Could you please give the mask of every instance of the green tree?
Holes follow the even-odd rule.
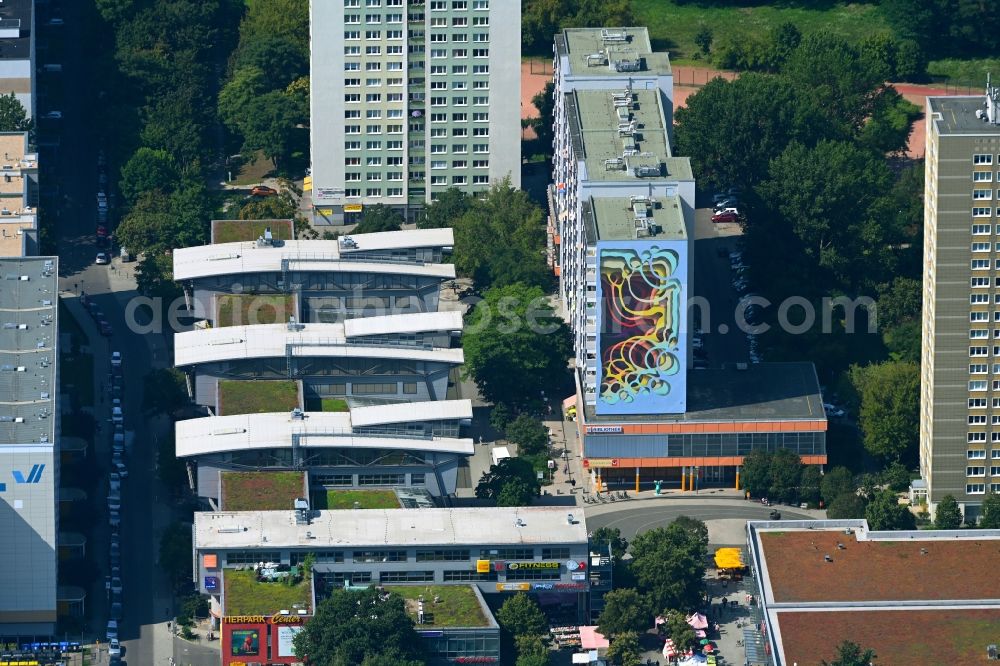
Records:
[[[855,643],[849,641],[845,641],[837,647],[837,655],[832,662],[822,661],[823,666],[872,666],[877,658],[875,651],[871,649],[863,649]]]
[[[754,448],[744,459],[740,472],[740,480],[742,487],[754,497],[760,498],[765,497],[769,494],[771,483],[770,467],[772,455],[763,448]]]
[[[157,189],[166,192],[172,191],[178,184],[179,175],[172,156],[163,150],[156,150],[146,147],[140,147],[121,169],[121,179],[119,185],[120,192],[128,205],[133,204],[141,194]]]
[[[912,513],[904,506],[899,503],[897,495],[889,490],[883,490],[875,493],[865,510],[865,516],[871,530],[911,530],[915,528],[915,519]]]
[[[0,95],[0,132],[20,132],[31,131],[34,126],[33,121],[27,117],[26,111],[13,92],[5,95]]]
[[[291,193],[287,191],[280,191],[278,195],[266,197],[254,197],[241,206],[238,217],[242,220],[259,220],[292,219],[297,216],[297,205]]]
[[[477,288],[484,290],[490,287],[511,285],[518,282],[530,285],[544,286],[550,284],[551,278],[541,249],[544,245],[543,211],[522,191],[513,188],[508,178],[493,185],[483,198],[454,222],[455,245],[454,260],[458,273],[474,278]]]
[[[922,285],[920,279],[904,276],[896,276],[891,283],[879,285],[879,294],[877,300],[878,323],[882,327],[893,327],[920,317],[922,309]]]
[[[698,644],[698,638],[693,629],[688,623],[684,613],[677,610],[669,610],[664,615],[666,631],[677,649],[681,651],[692,648]]]
[[[488,290],[483,298],[467,316],[467,322],[462,338],[465,360],[464,373],[473,379],[484,399],[493,403],[505,403],[516,408],[536,405],[542,391],[558,394],[557,388],[566,386],[568,380],[567,361],[572,352],[570,334],[564,322],[556,316],[541,288],[515,284]]]
[[[313,618],[294,639],[294,653],[301,659],[307,654],[311,663],[336,665],[361,664],[366,658],[388,653],[402,659],[417,659],[421,657],[422,642],[416,634],[413,621],[407,613],[403,599],[396,593],[383,597],[381,592],[372,587],[361,591],[334,589],[328,597],[318,604]]]
[[[911,477],[910,470],[904,465],[897,461],[893,461],[881,472],[881,479],[889,488],[895,492],[903,492],[909,488],[911,481]]]
[[[673,525],[688,532],[693,538],[707,546],[708,542],[708,529],[706,523],[698,519],[684,515],[676,517],[672,522]]]
[[[731,82],[717,77],[688,98],[685,106],[675,111],[677,154],[690,155],[693,170],[705,187],[721,188],[736,185],[747,189],[766,178],[769,161],[779,156],[793,138],[808,143],[828,132],[822,125],[811,123],[802,110],[796,92],[777,77],[751,72]]]
[[[395,651],[389,651],[366,655],[362,661],[360,666],[425,666],[426,662],[420,659],[411,659],[406,657]],[[351,666],[342,660],[341,663],[335,663],[330,666]]]
[[[302,75],[308,74],[309,62],[302,52],[300,46],[301,40],[282,35],[261,35],[250,41],[241,43],[234,55],[234,68],[237,72],[241,69],[251,67],[266,73],[269,89],[283,88]]]
[[[279,171],[299,144],[305,142],[305,130],[300,129],[300,125],[308,120],[308,109],[297,96],[289,94],[284,91],[273,91],[255,97],[249,102],[240,125],[240,131],[244,138],[243,152],[248,155],[260,149]]]
[[[865,366],[851,366],[850,379],[860,397],[861,402],[859,424],[864,434],[864,446],[872,454],[887,460],[910,460],[915,457],[919,431],[919,406],[920,372],[918,364],[891,361]]]
[[[873,98],[871,114],[857,136],[860,143],[882,153],[888,153],[898,156],[905,154],[913,122],[922,115],[921,109],[904,98],[892,86],[881,89]]]
[[[247,66],[236,70],[231,80],[224,85],[219,93],[217,107],[219,117],[230,130],[240,132],[247,113],[253,100],[268,91],[268,81],[263,69],[252,66]]]
[[[531,464],[523,458],[511,457],[501,459],[498,463],[491,465],[488,471],[484,472],[479,481],[475,490],[476,497],[483,499],[491,499],[498,500],[504,487],[512,481],[520,481],[529,486],[533,489],[533,496],[538,494],[539,485],[535,471]]]
[[[404,220],[402,216],[396,209],[384,204],[377,204],[365,207],[362,221],[356,226],[353,232],[359,234],[394,231],[400,231]]]
[[[192,545],[191,525],[179,522],[172,522],[164,531],[160,539],[159,552],[159,562],[172,585],[176,586],[190,579],[190,556]]]
[[[550,81],[546,83],[542,91],[532,97],[532,103],[539,112],[539,116],[531,121],[535,131],[537,143],[541,152],[547,155],[551,155],[554,149],[554,134],[553,130],[555,105],[554,96],[554,83]]]
[[[784,64],[801,43],[802,37],[801,32],[795,24],[790,22],[786,21],[773,28],[770,33],[771,49],[771,60],[774,71],[779,71]]]
[[[817,265],[832,272],[843,284],[853,284],[862,278],[869,261],[878,260],[878,253],[870,259],[868,251],[872,246],[879,248],[887,242],[879,220],[868,220],[868,209],[883,190],[888,190],[892,181],[892,176],[881,155],[848,142],[820,141],[813,149],[797,142],[792,144],[769,165],[769,178],[760,185],[760,193],[780,213],[802,245],[806,254]]]
[[[134,0],[95,0],[95,5],[98,12],[105,21],[111,23],[116,23],[122,19],[132,8]]]
[[[714,35],[712,30],[708,25],[702,24],[695,35],[694,40],[702,55],[707,55],[711,52],[711,47]]]
[[[191,403],[188,396],[185,376],[183,372],[174,368],[158,368],[150,371],[145,377],[143,383],[143,411],[148,414],[153,413],[163,413],[168,414]]]
[[[450,227],[474,205],[474,200],[472,196],[465,192],[456,188],[449,188],[439,194],[436,199],[426,206],[423,218],[418,221],[417,228],[424,229]]]
[[[700,600],[704,584],[703,578],[708,546],[696,533],[677,523],[672,523],[666,527],[649,530],[634,537],[630,547],[632,558],[630,569],[636,579],[639,588],[645,591],[652,608],[686,608],[696,606]]]
[[[506,425],[506,438],[518,446],[518,452],[522,455],[534,455],[547,452],[549,448],[549,431],[542,421],[528,413],[523,413]]]
[[[626,553],[628,546],[628,541],[621,536],[620,528],[604,526],[593,531],[590,537],[590,542],[592,545],[603,544],[609,544],[612,556],[616,559],[621,559]],[[601,549],[602,553],[607,551]]]
[[[821,484],[821,495],[828,505],[843,494],[856,494],[857,486],[853,475],[850,470],[842,466],[832,468],[828,473],[823,476]]]
[[[821,494],[820,487],[821,489],[822,476],[819,467],[814,465],[807,465],[802,468],[799,484],[799,500],[813,505],[818,504]]]
[[[516,637],[515,641],[517,648],[517,660],[515,666],[547,666],[549,663],[549,652],[540,635],[524,635]]]
[[[773,453],[771,460],[771,484],[769,492],[769,496],[784,502],[794,502],[798,499],[801,479],[804,468],[800,456],[788,449],[779,449]]]
[[[626,0],[525,0],[522,10],[522,26],[521,30],[523,51],[529,53],[551,55],[553,34],[565,27],[625,26],[635,25],[630,2]]]
[[[307,61],[309,54],[309,37],[310,33],[309,10],[309,3],[298,0],[246,0],[247,11],[239,27],[240,45],[244,46],[274,38],[279,38],[296,45],[302,57]]]
[[[515,479],[510,479],[504,482],[497,497],[497,506],[508,507],[529,506],[538,494],[538,486],[537,482],[533,484],[520,478]]]
[[[610,641],[609,647],[607,651],[607,658],[613,663],[622,666],[640,666],[641,662],[640,657],[641,650],[637,633],[633,631],[629,631],[620,634]]]
[[[991,492],[984,498],[981,508],[981,514],[978,526],[981,529],[1000,529],[1000,494]]]
[[[604,607],[598,619],[599,632],[609,639],[629,631],[641,632],[651,625],[651,614],[645,600],[636,589],[628,588],[619,588],[606,593],[604,597]]]
[[[501,627],[515,637],[522,636],[539,636],[547,632],[547,623],[544,615],[534,600],[526,594],[520,592],[504,600],[497,614],[497,620]]]
[[[934,528],[940,530],[955,530],[961,527],[963,520],[962,512],[954,496],[948,493],[939,501],[936,511],[934,523]]]
[[[861,519],[866,517],[866,505],[865,500],[853,493],[843,493],[828,503],[827,510],[827,518],[832,520],[839,519]]]

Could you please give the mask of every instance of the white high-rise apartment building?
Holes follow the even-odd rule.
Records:
[[[370,204],[383,203],[408,211],[419,209],[449,187],[475,193],[508,176],[519,187],[521,163],[520,88],[520,0],[311,0],[311,126],[312,199],[315,216],[339,223]]]

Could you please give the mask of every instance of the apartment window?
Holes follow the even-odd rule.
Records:
[[[473,10],[489,10],[489,0],[473,0]]]
[[[345,134],[360,134],[361,130],[359,125],[345,125]]]
[[[349,198],[357,198],[361,197],[361,190],[358,188],[346,188],[345,191],[345,196]]]
[[[468,53],[467,49],[452,49],[451,56],[452,54],[452,58],[464,58],[468,57]]]
[[[473,65],[473,74],[489,74],[489,65]]]
[[[987,356],[988,348],[986,347],[974,346],[976,347],[970,347],[970,356]]]
[[[452,90],[466,90],[468,87],[466,81],[452,81]]]
[[[366,188],[366,196],[373,198],[379,198],[382,196],[382,192],[381,188]]]
[[[968,400],[969,408],[986,408],[987,403],[985,398],[973,398]]]
[[[478,43],[489,43],[489,33],[473,33],[473,42]]]
[[[401,485],[405,484],[405,474],[359,474],[358,481],[359,486],[381,486]]]
[[[463,186],[467,184],[467,176],[454,176],[452,179],[452,185],[459,186]]]
[[[366,46],[366,55],[373,56],[381,56],[381,46],[375,45]]]
[[[361,180],[361,176],[360,172],[345,172],[345,181],[350,182],[356,182]]]
[[[988,374],[988,364],[971,364],[969,367],[970,374]]]
[[[1000,432],[995,432],[991,433],[991,441],[995,443],[1000,442]]]
[[[345,62],[344,67],[345,71],[360,71],[360,62]]]
[[[369,182],[380,182],[382,179],[382,174],[377,172],[372,173],[366,173],[366,180]]]
[[[466,137],[468,134],[468,129],[463,127],[461,128],[454,128],[452,131],[452,137]]]
[[[452,122],[466,122],[468,118],[467,114],[463,112],[452,113]]]
[[[389,93],[387,96],[387,101],[391,103],[398,102],[403,102],[403,93]]]
[[[489,144],[473,144],[473,152],[477,154],[485,154],[489,153]]]
[[[468,19],[465,17],[457,17],[452,19],[452,27],[466,27],[468,24]]]
[[[468,41],[468,35],[463,33],[453,33],[452,36],[452,42],[464,43]]]
[[[974,207],[972,210],[973,217],[987,217],[991,216],[992,209],[988,208]]]
[[[400,30],[388,30],[387,33],[387,40],[403,40],[403,32]]]
[[[992,200],[992,189],[973,189],[973,200]]]
[[[366,158],[366,162],[367,166],[372,167],[378,167],[382,165],[382,158],[377,156],[373,157],[371,156]]]
[[[453,0],[452,5],[452,10],[467,10],[467,4],[466,0]]]
[[[452,65],[452,75],[467,75],[468,66],[466,65]]]
[[[432,81],[430,85],[430,90],[447,90],[448,85],[446,81]]]
[[[344,8],[354,8],[360,6],[360,0],[344,0]]]
[[[973,157],[973,163],[977,165],[988,165],[993,163],[993,154],[975,154]]]
[[[489,58],[489,49],[473,49],[473,58]]]
[[[367,14],[366,17],[366,24],[381,24],[381,15],[377,14]]]
[[[443,33],[432,33],[430,36],[430,43],[447,43],[447,34]]]
[[[968,390],[971,392],[979,392],[987,390],[988,382],[984,380],[977,380],[973,381],[968,381]]]
[[[985,449],[972,449],[967,451],[967,459],[972,460],[986,459],[986,453]]]
[[[366,141],[366,150],[382,150],[382,141]]]
[[[478,90],[489,90],[489,82],[484,80],[478,80],[473,82],[473,89]]]
[[[382,4],[381,0],[366,0],[366,7],[373,8],[381,7],[383,5]]]
[[[358,166],[362,163],[360,157],[347,157],[344,162],[346,166]]]
[[[380,40],[381,38],[382,32],[378,30],[365,31],[365,36],[366,40]]]
[[[345,150],[349,151],[356,150],[361,150],[361,145],[360,141],[345,141]]]
[[[970,321],[977,322],[988,321],[989,317],[989,312],[970,312]],[[997,313],[1000,314],[1000,312]]]
[[[345,41],[353,41],[360,40],[360,31],[344,31],[344,37]]]
[[[489,112],[477,112],[473,114],[473,122],[489,122]]]
[[[489,106],[489,96],[473,96],[473,104],[476,106]]]
[[[967,477],[985,477],[985,466],[967,466],[966,473]]]
[[[971,287],[976,288],[989,288],[989,278],[983,277],[977,277],[971,279]]]
[[[352,551],[352,558],[354,562],[359,563],[405,562],[407,559],[405,550],[362,550],[362,551]]]
[[[990,261],[987,259],[976,259],[971,261],[971,270],[989,270],[990,265]]]
[[[968,425],[986,425],[986,415],[968,415]],[[981,456],[985,458],[985,455]]]
[[[489,26],[489,16],[479,16],[477,17],[473,17],[473,26]]]
[[[467,160],[452,160],[452,168],[457,169],[462,169],[467,168]]]
[[[398,24],[403,23],[402,14],[396,13],[391,14],[386,14],[386,22],[390,24]]]
[[[396,119],[403,118],[403,109],[387,109],[387,118]]]
[[[972,227],[972,235],[989,235],[991,232],[991,225],[985,224],[973,224]]]
[[[447,176],[431,176],[431,185],[434,186],[443,185],[447,185]]]
[[[986,432],[967,432],[967,442],[971,443],[982,442],[986,442]]]
[[[489,184],[489,177],[486,175],[473,175],[473,185],[485,185]]]
[[[468,561],[470,558],[470,551],[466,549],[441,549],[437,550],[420,550],[416,551],[416,562],[439,561]]]
[[[473,160],[473,168],[489,168],[489,160]]]
[[[389,62],[385,64],[388,71],[403,71],[403,62]]]
[[[970,304],[988,304],[989,300],[989,294],[972,294],[970,297]]]
[[[344,51],[345,56],[360,56],[360,46],[345,46]]]
[[[473,129],[473,137],[489,137],[489,127],[477,127]]]
[[[453,144],[452,149],[454,154],[465,154],[468,152],[468,148],[467,144]]]
[[[430,117],[432,123],[438,123],[447,122],[447,114],[443,113],[432,113]]]
[[[981,483],[977,484],[966,484],[966,494],[985,494],[985,483]]]
[[[366,87],[370,88],[373,87],[382,87],[382,80],[379,78],[366,78]]]
[[[973,178],[974,182],[992,182],[992,172],[981,171],[973,172]]]
[[[403,188],[399,187],[391,187],[387,189],[387,196],[392,197],[399,197],[403,196]]]
[[[391,140],[387,142],[387,150],[403,150],[403,142],[400,140]]]
[[[987,242],[976,242],[971,244],[971,252],[990,252],[991,248],[991,243]]]
[[[447,10],[447,2],[444,0],[432,0],[430,4],[431,11],[443,11]]]
[[[443,160],[431,160],[431,169],[447,169],[447,161]]]

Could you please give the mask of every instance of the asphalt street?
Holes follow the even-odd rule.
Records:
[[[783,519],[808,519],[822,516],[822,512],[808,511],[786,506],[764,506],[754,502],[735,499],[706,498],[702,499],[653,499],[587,508],[585,512],[588,531],[593,531],[602,527],[618,528],[624,538],[631,540],[637,534],[660,527],[664,527],[680,516],[686,516],[704,521],[708,524],[710,544],[714,546],[731,545],[742,545],[745,541],[743,531],[746,520],[767,520],[772,509],[780,511]]]

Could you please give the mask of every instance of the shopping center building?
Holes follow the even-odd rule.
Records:
[[[283,663],[280,644],[311,616],[317,603],[335,589],[373,585],[404,596],[433,663],[493,663],[499,660],[499,631],[491,611],[513,593],[524,592],[535,597],[545,608],[562,608],[580,623],[587,618],[591,579],[609,575],[607,559],[592,568],[585,518],[557,507],[538,507],[316,511],[303,507],[297,510],[196,513],[193,531],[197,590],[210,596],[212,616],[221,622],[224,665],[242,657],[258,657],[262,663]],[[295,585],[266,581],[278,571],[300,566],[310,556],[312,576]],[[455,617],[449,606],[457,596],[466,599],[465,606],[477,609]],[[274,599],[272,586],[280,586],[282,608],[273,608],[261,599]],[[264,574],[251,568],[266,562]]]
[[[865,520],[749,522],[747,528],[748,559],[756,586],[749,624],[742,630],[749,666],[789,666],[835,660],[838,646],[847,640],[876,652],[879,663],[927,665],[980,663],[995,657],[1000,621],[1000,599],[994,588],[982,584],[981,574],[1000,567],[1000,532],[993,530],[882,532],[870,531]]]

